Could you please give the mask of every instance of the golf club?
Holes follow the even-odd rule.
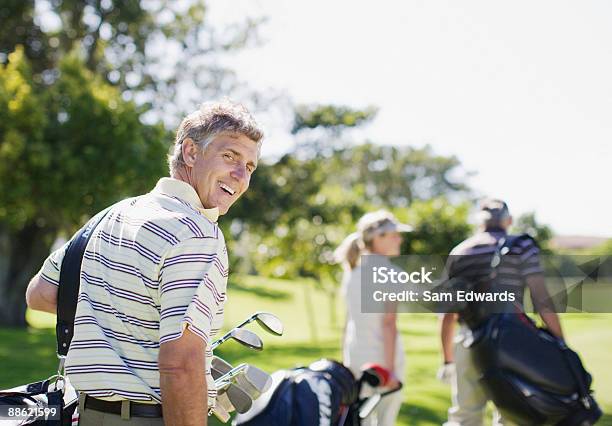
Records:
[[[211,366],[211,374],[215,380],[231,370],[234,367],[226,361],[221,358],[217,356],[213,356]]]
[[[360,419],[364,419],[368,417],[376,407],[379,403],[382,398],[390,394],[397,392],[401,390],[404,385],[400,382],[398,386],[395,388],[381,393],[377,393],[361,401],[360,400],[359,415]]]
[[[257,399],[271,387],[272,381],[271,376],[264,371],[252,365],[248,364],[246,369],[239,375],[234,378],[234,383],[247,393],[253,400]],[[212,361],[211,370],[212,375],[215,380],[219,378],[234,368],[223,359],[215,356]]]
[[[238,385],[232,384],[227,388],[226,393],[227,396],[233,406],[238,413],[245,413],[251,408],[253,401],[249,394],[242,389]]]
[[[215,386],[218,391],[222,391],[228,388],[231,384],[235,382],[234,378],[239,375],[242,374],[247,367],[247,364],[242,363],[215,380]]]
[[[270,375],[264,371],[251,365],[247,365],[247,368],[239,375],[235,377],[235,383],[243,390],[254,400],[258,398],[270,388],[272,384],[272,379]]]
[[[256,312],[250,317],[245,320],[235,328],[240,328],[254,321],[256,321],[263,329],[272,334],[279,336],[283,335],[283,325],[281,321],[278,317],[271,313],[265,312]]]
[[[254,333],[248,330],[243,329],[239,328],[234,328],[224,335],[224,336],[212,343],[211,348],[213,350],[223,343],[231,338],[235,340],[239,343],[252,349],[260,351],[263,349],[263,343],[261,339]]]

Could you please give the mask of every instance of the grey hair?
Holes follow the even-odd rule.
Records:
[[[217,102],[211,102],[203,103],[199,109],[186,116],[182,121],[177,131],[172,152],[168,157],[168,163],[171,177],[173,176],[180,166],[185,164],[182,153],[182,144],[187,138],[191,139],[203,149],[210,144],[215,137],[224,132],[241,134],[256,142],[258,158],[260,154],[263,135],[263,131],[245,106],[227,99]]]

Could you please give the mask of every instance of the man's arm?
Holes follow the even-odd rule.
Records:
[[[455,323],[456,323],[458,315],[454,313],[445,313],[442,318],[440,322],[440,330],[442,349],[443,360],[445,364],[454,363],[453,344]]]
[[[160,383],[163,406],[164,423],[169,426],[207,425],[207,403],[208,397],[205,370],[205,344],[203,339],[190,331],[188,326],[180,338],[163,343],[160,346],[158,363],[160,375]]]
[[[455,369],[453,347],[453,343],[455,323],[457,319],[458,315],[454,313],[445,313],[440,320],[440,333],[441,339],[443,360],[444,362],[438,370],[437,377],[442,383],[450,384],[455,374]]]
[[[533,274],[526,277],[526,283],[530,290],[532,299],[536,309],[548,329],[556,336],[563,339],[563,335],[559,318],[554,309],[554,305],[546,288],[543,274]]]
[[[58,287],[44,279],[39,272],[33,277],[28,286],[26,292],[26,302],[29,308],[35,310],[43,311],[55,314],[57,311],[57,301]]]

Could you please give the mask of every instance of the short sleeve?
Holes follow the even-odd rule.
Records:
[[[544,272],[540,262],[540,251],[538,247],[531,238],[525,238],[518,244],[521,249],[520,260],[520,271],[522,276],[526,277],[533,274],[540,274]]]
[[[211,238],[191,238],[176,245],[167,252],[160,271],[159,299],[161,308],[160,317],[160,344],[180,337],[187,324],[191,331],[201,337],[208,347],[214,317],[220,309],[226,298],[227,271],[226,256],[223,256],[223,244],[222,240]]]
[[[61,265],[70,241],[68,241],[61,247],[50,254],[44,262],[42,267],[39,273],[44,280],[59,287]]]

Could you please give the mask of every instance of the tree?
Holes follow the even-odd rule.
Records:
[[[149,190],[158,177],[165,173],[164,156],[170,136],[161,125],[143,125],[162,121],[172,129],[182,114],[204,100],[227,94],[239,84],[233,72],[220,64],[219,54],[242,47],[253,41],[258,22],[249,19],[218,29],[210,24],[204,0],[169,1],[164,0],[8,0],[0,4],[0,181],[0,324],[24,325],[24,292],[27,281],[38,268],[59,232],[69,233],[89,216],[117,199]]]
[[[452,204],[445,197],[441,196],[430,200],[416,201],[403,212],[398,212],[398,217],[414,226],[414,230],[405,240],[402,252],[406,254],[433,255],[447,255],[451,249],[467,238],[474,231],[468,221],[470,205],[467,201],[459,204]]]
[[[436,155],[427,147],[420,149],[383,146],[371,144],[351,145],[339,142],[343,130],[357,126],[372,118],[375,108],[369,108],[364,111],[329,105],[321,105],[314,107],[298,107],[293,132],[308,134],[294,153],[285,155],[274,164],[261,164],[253,177],[249,190],[241,201],[224,217],[225,228],[236,242],[231,248],[237,262],[246,265],[246,270],[288,278],[307,277],[322,285],[337,281],[339,268],[334,264],[332,253],[346,235],[353,231],[358,218],[367,211],[384,208],[401,213],[416,201],[442,198],[434,204],[417,203],[419,210],[415,210],[415,218],[421,226],[419,236],[424,242],[417,250],[447,250],[466,236],[467,211],[464,207],[456,208],[443,201],[445,196],[467,194],[468,190],[465,184],[451,177],[461,166],[456,158]],[[432,217],[431,223],[422,211],[438,215]],[[312,135],[312,129],[329,131]],[[307,146],[309,138],[314,141],[312,146]],[[439,240],[433,236],[434,231],[439,233]]]
[[[139,105],[145,105],[155,113],[149,119],[163,118],[172,128],[186,109],[192,110],[193,106],[239,85],[234,72],[219,64],[219,54],[240,48],[257,39],[256,32],[260,19],[248,19],[224,28],[216,28],[208,21],[208,9],[204,0],[187,0],[179,2],[168,0],[7,0],[0,5],[0,16],[3,24],[0,30],[0,60],[21,44],[31,65],[34,79],[38,82],[52,83],[57,76],[57,65],[63,56],[78,49],[88,69],[119,88],[126,99],[135,99]],[[45,10],[43,17],[37,10]]]
[[[527,233],[535,239],[540,247],[543,253],[551,253],[549,246],[549,241],[552,239],[553,235],[552,229],[548,226],[537,221],[535,212],[527,212],[518,217],[515,221],[513,227],[513,233]]]
[[[0,67],[0,146],[0,242],[0,306],[0,325],[25,326],[25,289],[28,281],[40,267],[53,242],[60,232],[70,233],[88,217],[120,198],[148,191],[165,169],[165,155],[170,137],[162,127],[143,125],[140,121],[140,112],[132,102],[123,101],[119,91],[86,69],[84,62],[76,53],[65,57],[59,64],[57,80],[43,92],[34,79],[23,49],[19,48],[9,56],[8,65]]]

